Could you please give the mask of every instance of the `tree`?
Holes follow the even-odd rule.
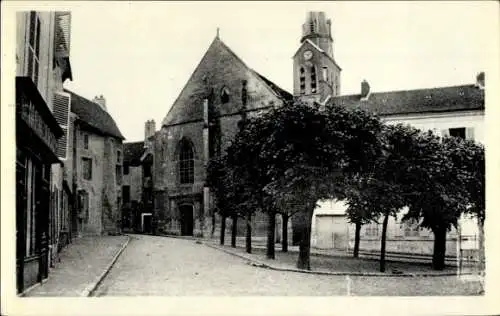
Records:
[[[485,157],[484,146],[471,140],[466,140],[455,137],[448,137],[442,140],[444,144],[448,149],[449,157],[463,184],[464,191],[462,195],[464,199],[463,203],[467,206],[465,213],[473,215],[478,219],[479,229],[479,258],[481,269],[484,269],[484,231],[485,209]]]
[[[374,213],[372,208],[368,207],[363,203],[364,201],[361,192],[363,189],[363,179],[358,175],[354,175],[345,182],[345,199],[348,200],[346,213],[349,222],[355,224],[355,240],[353,252],[353,257],[357,258],[359,256],[360,234],[362,225],[366,224],[372,221],[376,218],[377,214]]]
[[[210,159],[207,170],[207,183],[213,190],[215,198],[215,210],[221,217],[220,244],[224,246],[225,239],[226,221],[227,217],[232,217],[234,214],[235,206],[234,202],[233,181],[232,171],[226,167],[226,160],[227,158],[224,154],[219,156],[215,156]]]
[[[263,120],[256,118],[250,119],[245,116],[239,123],[239,131],[229,147],[227,149],[227,165],[233,173],[233,177],[238,180],[232,185],[237,187],[236,191],[237,193],[233,198],[246,220],[247,224],[247,232],[246,236],[247,252],[251,252],[251,219],[256,210],[258,210],[268,215],[268,232],[266,252],[267,259],[275,259],[274,240],[275,211],[273,207],[273,199],[263,189],[265,184],[269,179],[266,168],[259,156],[259,147],[263,139],[269,134],[270,126],[266,127]]]
[[[445,268],[446,236],[448,231],[453,227],[457,227],[458,220],[463,213],[467,211],[467,201],[464,197],[464,184],[461,169],[454,165],[451,158],[453,150],[453,142],[438,137],[431,132],[415,132],[405,133],[401,128],[398,135],[402,140],[398,149],[404,158],[401,162],[401,168],[406,170],[405,182],[407,187],[405,197],[409,211],[402,219],[412,219],[420,221],[420,226],[431,230],[434,235],[434,245],[432,263],[433,269],[440,270]]]
[[[378,222],[377,219],[383,217],[382,227],[380,260],[380,271],[385,272],[385,259],[386,239],[388,220],[390,216],[397,216],[398,211],[402,209],[405,205],[404,194],[404,183],[399,182],[402,178],[400,165],[401,159],[399,152],[400,139],[394,133],[399,131],[403,127],[385,126],[381,135],[381,139],[382,149],[381,153],[375,160],[371,171],[357,174],[347,181],[346,194],[346,198],[348,206],[347,214],[350,221],[356,224],[356,243],[354,252],[356,257],[359,250],[359,232],[362,224],[372,221]]]
[[[291,217],[301,209],[296,207],[298,201],[295,201],[294,197],[292,196],[288,198],[287,197],[287,201],[285,205],[276,205],[277,213],[281,215],[282,219],[282,234],[281,238],[282,252],[288,252],[288,225]]]
[[[302,269],[309,269],[311,222],[313,212],[318,200],[334,197],[337,193],[335,180],[344,173],[361,172],[370,166],[380,150],[378,135],[382,126],[380,120],[360,110],[350,111],[340,106],[332,105],[323,110],[297,101],[271,111],[249,121],[246,128],[238,133],[235,139],[242,138],[236,142],[245,145],[228,154],[236,165],[253,170],[258,180],[254,182],[263,202],[264,210],[273,216],[274,210],[268,206],[284,205],[290,196],[294,196],[297,202],[293,205],[301,224],[298,228],[301,233],[300,249],[297,266]]]

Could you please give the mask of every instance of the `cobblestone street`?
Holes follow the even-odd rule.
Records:
[[[454,276],[426,277],[354,277],[319,275],[276,271],[250,266],[242,259],[208,247],[191,240],[151,236],[134,235],[128,246],[97,290],[94,296],[114,296],[215,295],[280,295],[303,296],[372,295],[471,295],[478,294],[480,290],[479,282],[461,280]]]

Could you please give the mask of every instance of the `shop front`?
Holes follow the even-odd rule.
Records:
[[[48,255],[50,218],[50,180],[51,164],[60,162],[56,155],[57,140],[64,134],[30,77],[16,77],[16,267],[17,289],[19,293],[48,277],[49,261]]]

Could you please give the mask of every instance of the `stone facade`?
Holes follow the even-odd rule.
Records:
[[[298,97],[307,102],[320,102],[324,101],[328,98],[340,95],[340,77],[341,69],[334,59],[333,50],[333,40],[331,32],[331,21],[327,18],[323,12],[309,12],[302,27],[302,33],[301,44],[293,57],[293,94]]]
[[[225,149],[238,130],[238,122],[241,118],[241,110],[251,115],[255,115],[270,108],[284,105],[283,96],[269,85],[267,80],[246,66],[219,38],[215,38],[204,56],[164,120],[161,129],[155,134],[154,149],[154,175],[155,209],[158,219],[158,229],[166,233],[202,236],[210,236],[213,232],[213,225],[220,219],[215,219],[210,206],[213,202],[209,188],[205,186],[206,180],[206,168],[209,157],[217,151],[221,152]],[[188,183],[181,183],[180,166],[181,146],[186,146],[191,150],[193,177]]]
[[[79,236],[90,235],[115,234],[119,232],[120,226],[119,222],[121,218],[120,213],[121,208],[123,172],[123,137],[111,117],[102,106],[78,95],[70,91],[66,91],[71,103],[71,110],[68,149],[68,156],[65,162],[65,179],[71,184],[75,197],[75,202],[74,206],[76,214],[73,224],[77,231]]]

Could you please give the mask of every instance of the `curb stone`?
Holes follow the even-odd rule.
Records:
[[[295,268],[287,268],[279,267],[265,263],[261,261],[247,256],[242,254],[239,254],[223,248],[203,242],[205,246],[215,249],[240,258],[247,260],[249,265],[256,267],[279,271],[283,271],[300,273],[320,275],[343,276],[359,276],[382,277],[429,277],[452,276],[457,276],[457,273],[409,273],[391,274],[376,272],[339,272],[319,271],[303,270]],[[462,273],[461,275],[475,275],[471,272],[466,273]]]
[[[115,255],[112,260],[101,274],[93,283],[86,287],[84,291],[79,295],[83,297],[88,297],[92,296],[92,295],[99,285],[109,272],[117,260],[129,243],[131,239],[130,235],[126,235],[127,239],[120,249]]]

